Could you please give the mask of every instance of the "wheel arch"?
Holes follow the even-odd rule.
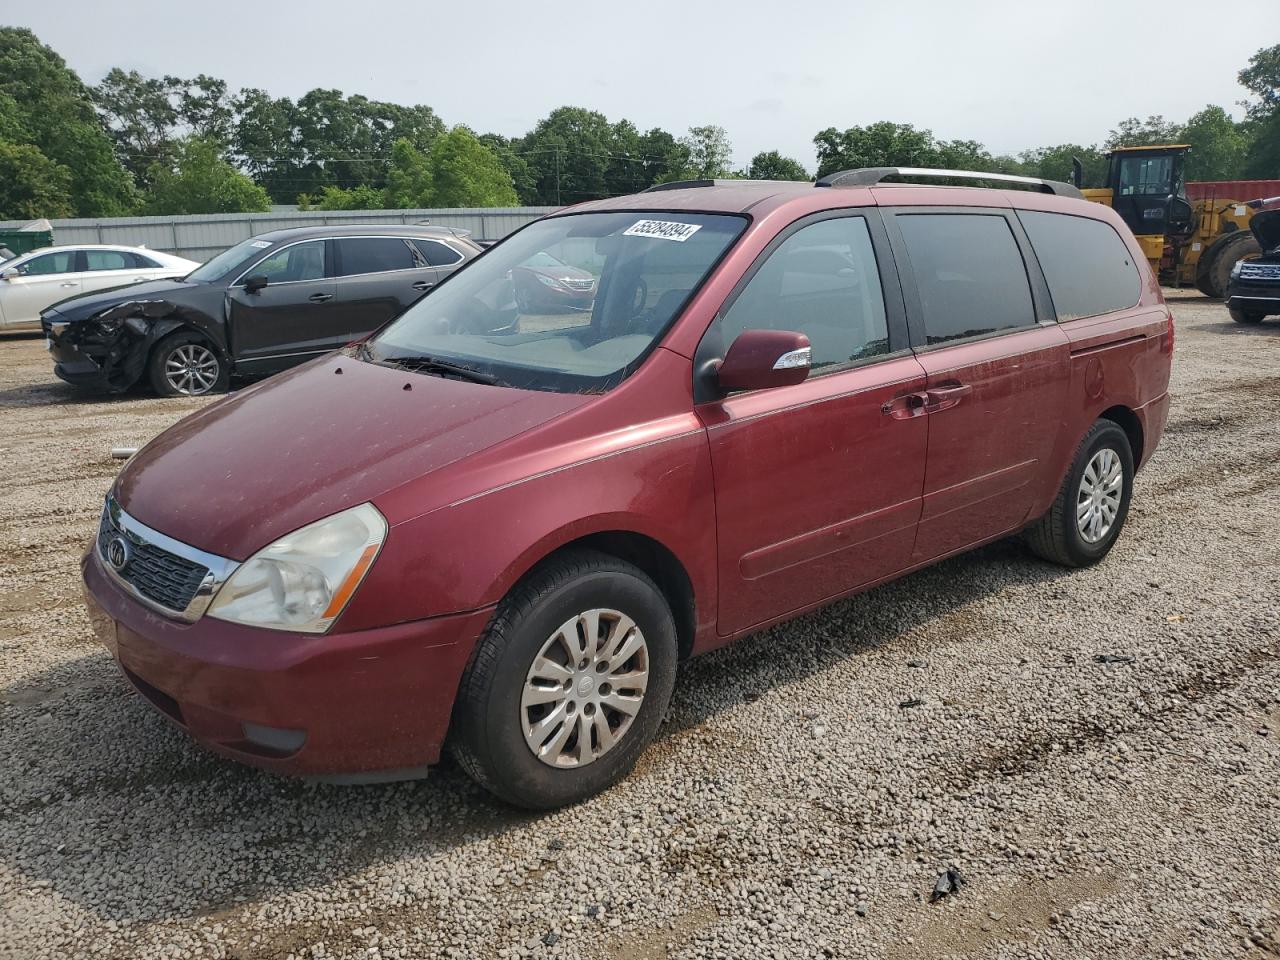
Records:
[[[672,549],[655,537],[629,529],[602,529],[577,535],[550,548],[544,546],[533,557],[527,556],[519,563],[519,573],[510,578],[503,595],[511,592],[548,562],[566,553],[586,549],[606,554],[633,565],[653,579],[670,607],[677,629],[677,638],[680,660],[688,659],[693,648],[696,631],[696,598],[692,580],[684,564]]]
[[[1097,419],[1104,419],[1114,422],[1124,430],[1129,441],[1135,467],[1135,471],[1143,462],[1143,455],[1145,438],[1143,425],[1136,412],[1126,405],[1118,404],[1108,408],[1100,413]]]

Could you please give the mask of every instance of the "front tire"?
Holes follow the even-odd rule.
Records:
[[[229,374],[226,362],[204,336],[192,331],[180,331],[163,338],[153,350],[148,363],[148,376],[153,387],[160,396],[199,396],[227,391],[229,384]]]
[[[673,614],[654,582],[638,568],[605,554],[582,549],[547,562],[501,602],[461,682],[451,735],[451,750],[465,771],[479,784],[506,802],[532,809],[549,809],[589,798],[625,777],[657,730],[666,711],[674,684],[678,649]]]
[[[1069,567],[1082,567],[1096,563],[1106,556],[1118,538],[1126,519],[1133,485],[1134,459],[1127,435],[1115,422],[1106,419],[1095,422],[1082,440],[1053,505],[1045,516],[1026,531],[1025,538],[1031,550],[1044,559]]]
[[[1228,310],[1230,315],[1235,322],[1245,325],[1253,325],[1260,324],[1264,318],[1264,314],[1260,313],[1246,311],[1236,308],[1232,308]]]

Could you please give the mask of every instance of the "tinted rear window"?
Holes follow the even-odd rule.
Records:
[[[338,238],[335,242],[339,250],[340,275],[344,276],[398,270],[412,269],[418,265],[407,243],[403,239],[392,237],[371,237],[367,238]]]
[[[1019,211],[1018,215],[1030,239],[1048,284],[1058,320],[1063,321],[1127,309],[1135,305],[1140,298],[1141,278],[1130,252],[1116,231],[1107,223],[1089,218],[1042,212]]]
[[[934,344],[1035,324],[1035,315],[1025,265],[1008,222],[1002,216],[981,214],[903,214],[896,218],[906,245],[921,302],[927,343]]]
[[[445,266],[453,264],[462,259],[462,254],[443,243],[431,240],[418,239],[413,241],[431,266]]]

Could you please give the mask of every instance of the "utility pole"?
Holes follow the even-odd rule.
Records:
[[[554,154],[555,158],[555,172],[556,194],[556,205],[561,207],[560,178],[560,154],[559,145],[556,145]]]

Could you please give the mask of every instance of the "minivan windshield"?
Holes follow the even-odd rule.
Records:
[[[265,240],[250,238],[223,251],[190,273],[185,279],[195,282],[208,283],[216,281],[233,272],[248,265],[250,261],[262,254],[272,243]]]
[[[401,365],[430,372],[454,369],[482,381],[559,392],[603,391],[622,381],[645,357],[713,267],[743,232],[748,221],[741,216],[666,212],[574,213],[538,221],[510,237],[445,281],[369,342],[362,355],[373,362]],[[553,263],[563,270],[547,272]]]

